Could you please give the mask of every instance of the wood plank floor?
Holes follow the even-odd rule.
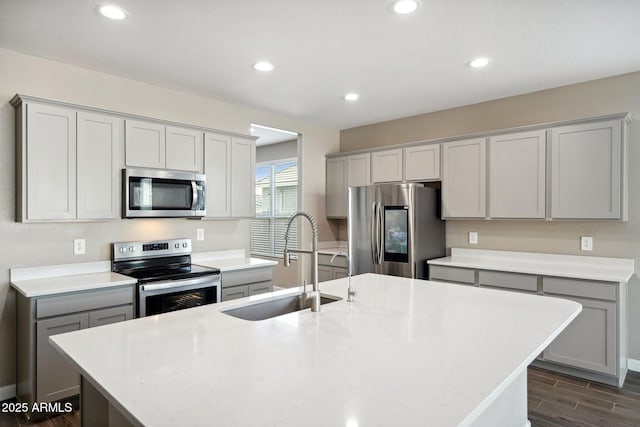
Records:
[[[621,389],[562,375],[536,368],[528,368],[528,401],[529,419],[533,427],[640,427],[640,372],[629,372],[623,388]],[[79,411],[74,412],[53,417],[34,423],[29,423],[22,415],[6,414],[0,413],[0,427],[80,427]]]

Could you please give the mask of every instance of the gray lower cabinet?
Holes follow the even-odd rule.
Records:
[[[250,269],[231,271],[223,271],[221,274],[221,301],[225,301],[242,298],[250,296],[273,291],[272,276],[272,267]]]
[[[60,316],[36,322],[36,370],[38,374],[36,384],[36,401],[41,402],[53,401],[80,393],[80,375],[49,342],[49,337],[54,335],[89,328],[89,318],[87,313],[68,315],[69,316]]]
[[[36,402],[50,402],[68,398],[80,393],[80,375],[58,352],[49,341],[49,337],[59,334],[133,319],[134,290],[132,285],[49,296],[42,296],[30,298],[17,294],[16,365],[16,393],[19,401],[28,403],[30,408]]]
[[[564,373],[621,387],[627,372],[626,286],[616,282],[606,282],[559,277],[541,276],[530,274],[484,270],[436,265],[429,265],[429,280],[471,285],[570,299],[582,304],[582,311],[562,333],[545,349],[540,357],[534,361],[535,365]]]
[[[538,277],[534,275],[530,275],[517,273],[480,270],[478,273],[478,285],[482,287],[488,287],[509,290],[519,292],[538,294]]]
[[[607,375],[618,376],[619,362],[619,338],[626,341],[626,333],[620,334],[618,324],[618,298],[617,291],[618,287],[615,283],[544,277],[543,282],[543,288],[545,295],[554,296],[573,300],[583,305],[583,310],[577,317],[549,346],[543,353],[544,360],[560,363],[567,366],[580,368]]]
[[[467,268],[453,267],[433,265],[429,265],[429,280],[442,281],[460,284],[475,285],[475,270]]]
[[[343,256],[336,256],[333,263],[330,261],[333,255],[323,254],[319,254],[318,261],[318,281],[322,282],[341,278],[348,277],[348,266],[346,258]]]

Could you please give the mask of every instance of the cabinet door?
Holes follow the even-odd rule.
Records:
[[[566,297],[583,305],[582,311],[573,321],[548,347],[543,354],[543,359],[571,366],[611,375],[617,375],[617,357],[616,344],[617,340],[616,311],[616,303],[607,301]]]
[[[265,282],[254,283],[249,285],[248,286],[248,294],[249,296],[261,294],[266,293],[273,291],[273,286],[271,281],[267,281]]]
[[[370,168],[370,153],[364,153],[366,154],[352,155],[347,157],[347,187],[371,185]]]
[[[26,214],[27,220],[45,220],[76,219],[76,111],[64,108],[31,103],[27,105],[26,146],[27,178]]]
[[[204,144],[204,172],[207,176],[206,203],[206,211],[208,217],[229,217],[231,214],[231,194],[230,190],[231,176],[231,137],[229,136],[212,133],[206,133]]]
[[[371,153],[371,179],[372,183],[401,182],[403,178],[402,155],[402,149],[396,149]]]
[[[440,180],[440,144],[430,144],[425,146],[409,147],[404,149],[404,157],[405,161],[404,174],[405,181],[419,181]]]
[[[323,282],[328,281],[333,279],[333,267],[322,265],[318,265],[318,280],[319,282]]]
[[[334,267],[333,270],[333,279],[338,279],[348,277],[348,270],[344,268]]]
[[[78,394],[80,390],[80,375],[49,342],[49,337],[54,335],[87,328],[89,323],[87,313],[56,317],[36,322],[36,344],[37,348],[36,365],[36,383],[37,393],[36,400],[42,402],[48,402]]]
[[[249,296],[249,285],[244,285],[242,286],[237,286],[225,288],[221,288],[221,301],[225,301],[242,298]]]
[[[115,219],[120,218],[120,177],[123,164],[124,138],[124,120],[117,117],[101,114],[78,112],[77,119],[77,219]]]
[[[603,122],[553,128],[550,132],[551,170],[551,217],[570,219],[622,219],[622,186],[623,136],[621,131],[622,121]]]
[[[489,216],[493,218],[545,218],[546,131],[537,131],[503,135],[491,137],[489,141]]]
[[[165,168],[165,126],[159,123],[130,120],[126,120],[125,144],[126,148],[125,159],[127,166],[136,167]]]
[[[198,130],[180,127],[166,126],[166,145],[165,156],[167,169],[194,171],[198,172],[203,170],[203,132]]]
[[[346,157],[340,157],[338,158],[328,158],[326,161],[326,205],[327,217],[332,218],[347,218],[347,187],[347,162]]]
[[[231,148],[231,216],[236,218],[241,217],[255,217],[255,140],[233,137]]]
[[[133,305],[127,305],[123,306],[98,310],[96,310],[89,312],[89,327],[94,327],[130,320],[133,318]]]
[[[486,209],[485,195],[486,191],[486,142],[484,138],[453,142],[443,144],[442,208],[443,212],[443,218],[484,218]]]

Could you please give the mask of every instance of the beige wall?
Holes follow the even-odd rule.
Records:
[[[53,224],[22,224],[14,222],[15,202],[15,171],[14,124],[15,110],[9,104],[10,99],[18,93],[100,108],[247,134],[251,122],[302,133],[302,163],[303,207],[318,217],[321,240],[334,240],[333,233],[325,219],[324,199],[325,185],[324,162],[318,162],[326,153],[338,151],[339,135],[337,130],[321,128],[295,118],[274,113],[230,104],[198,96],[179,92],[59,63],[0,49],[0,396],[15,383],[15,292],[9,287],[9,268],[93,261],[110,259],[110,243],[114,241],[190,237],[194,240],[194,251],[233,249],[249,249],[249,220],[203,221],[192,221],[184,219],[124,220],[109,222]],[[79,256],[72,255],[72,242],[74,238],[87,238],[87,254]],[[203,242],[195,241],[195,229],[205,228],[207,239]]]
[[[587,222],[569,221],[565,222],[525,221],[447,221],[447,248],[460,247],[631,258],[635,259],[636,271],[640,270],[640,72],[512,97],[341,131],[340,144],[341,152],[437,138],[454,136],[531,124],[596,116],[629,111],[635,119],[629,127],[629,222]],[[636,278],[629,288],[629,323],[630,357],[640,361],[640,282]],[[594,249],[592,253],[580,252],[579,238],[586,235],[594,237]],[[480,243],[472,246],[467,243],[468,231],[478,231]],[[344,226],[340,225],[340,235]]]

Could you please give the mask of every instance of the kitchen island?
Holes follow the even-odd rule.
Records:
[[[389,426],[523,426],[527,425],[526,366],[581,312],[580,304],[562,299],[528,295],[371,274],[352,277],[352,284],[358,292],[354,303],[346,302],[347,278],[321,283],[321,291],[344,299],[324,305],[318,314],[305,310],[261,321],[247,321],[224,314],[225,310],[293,294],[298,290],[291,289],[51,337],[51,341],[82,375],[82,416],[84,425],[205,426],[214,425],[237,426]]]

